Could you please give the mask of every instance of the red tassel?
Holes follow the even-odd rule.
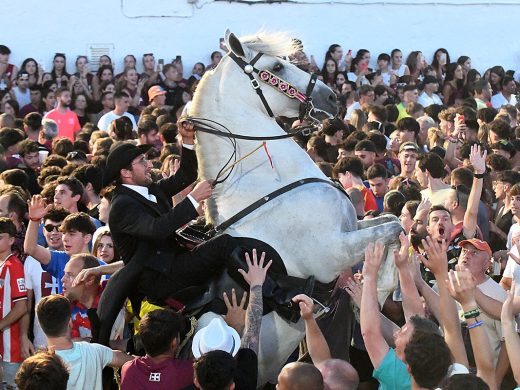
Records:
[[[274,167],[272,159],[268,151],[267,146],[265,141],[264,140],[263,145],[264,149],[267,156],[269,160],[270,164],[272,168],[273,170],[274,168]]]

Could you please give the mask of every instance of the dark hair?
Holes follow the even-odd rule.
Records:
[[[505,157],[501,155],[496,154],[492,154],[487,157],[486,161],[486,165],[492,169],[494,171],[501,171],[510,170],[511,168],[511,162]]]
[[[114,120],[111,127],[115,135],[115,140],[122,141],[129,140],[134,138],[133,129],[133,125],[131,121],[128,117],[124,115]]]
[[[68,153],[72,152],[74,150],[73,143],[70,139],[66,138],[55,138],[52,143],[52,154],[56,154],[63,157],[66,157]]]
[[[480,79],[476,81],[471,85],[471,89],[472,93],[482,93],[482,92],[486,87],[489,83],[490,82],[486,79],[480,78],[482,79]]]
[[[434,69],[437,69],[439,66],[439,62],[437,58],[437,54],[440,52],[446,54],[446,64],[449,64],[451,61],[448,51],[444,48],[440,48],[436,50],[433,57],[431,65]]]
[[[442,336],[435,334],[415,330],[404,351],[405,356],[405,360],[409,367],[415,382],[421,387],[431,389],[436,387],[446,376],[452,361],[449,347]]]
[[[431,207],[428,213],[427,222],[428,226],[430,221],[430,216],[433,212],[438,211],[442,211],[447,212],[450,216],[450,220],[451,218],[451,213],[447,208],[442,205],[435,205]]]
[[[433,178],[440,179],[444,177],[444,163],[442,159],[437,154],[431,153],[425,153],[419,160],[418,164],[418,168],[423,172],[427,170]]]
[[[16,233],[16,228],[14,224],[10,218],[6,217],[0,217],[0,234],[6,233],[11,237],[15,237]]]
[[[323,134],[330,136],[332,136],[338,131],[340,131],[345,132],[347,128],[346,127],[345,123],[340,119],[336,117],[332,119],[327,119],[322,122],[322,130]]]
[[[18,149],[20,156],[24,157],[26,154],[38,152],[39,150],[39,146],[37,142],[31,139],[27,138],[20,142],[18,146]]]
[[[50,167],[54,167],[63,168],[67,165],[67,161],[63,156],[55,154],[50,154],[45,160],[42,165],[42,172],[44,168]]]
[[[504,170],[506,171],[499,172],[496,177],[496,180],[510,184],[512,186],[520,182],[520,173],[512,170]]]
[[[357,157],[343,157],[336,163],[333,169],[333,178],[337,179],[340,173],[344,175],[347,171],[356,176],[362,179],[363,175],[363,165],[361,160]]]
[[[116,91],[114,94],[114,101],[119,100],[123,98],[130,98],[130,97],[126,92],[120,91]]]
[[[384,179],[387,179],[388,175],[387,169],[381,164],[376,163],[372,165],[368,168],[366,176],[367,176],[367,180],[378,178],[380,177]]]
[[[356,144],[355,151],[366,151],[375,153],[376,152],[376,148],[373,142],[369,140],[365,139],[363,139]]]
[[[54,206],[45,214],[44,218],[44,222],[46,220],[50,220],[54,222],[62,222],[70,213],[69,211],[61,207],[58,207]]]
[[[17,186],[23,188],[25,191],[28,187],[28,176],[26,172],[19,168],[10,169],[5,171],[0,174],[0,176],[5,183],[5,184],[9,184]]]
[[[233,381],[237,367],[237,362],[230,353],[218,350],[214,350],[203,355],[195,361],[193,365],[196,378],[203,390],[223,390],[225,387],[230,385]]]
[[[371,141],[375,146],[377,152],[381,153],[385,151],[387,143],[386,138],[382,133],[372,131],[368,134],[367,139]]]
[[[169,309],[160,309],[147,313],[141,320],[139,326],[139,332],[145,351],[149,356],[154,357],[169,351],[172,341],[178,338],[182,329],[182,320],[180,315]]]
[[[61,232],[77,231],[83,234],[88,234],[93,235],[96,229],[96,228],[89,215],[83,212],[76,212],[70,214],[64,219],[60,229]]]
[[[498,142],[496,142],[490,145],[490,148],[494,150],[501,150],[506,152],[510,154],[510,158],[512,159],[515,155],[516,153],[516,149],[513,145],[513,144],[505,140],[502,139]]]
[[[485,122],[485,123],[489,124],[494,121],[494,119],[498,112],[495,108],[489,107],[485,107],[479,110],[478,109],[477,115],[478,119]]]
[[[104,71],[108,69],[109,70],[110,70],[112,74],[112,78],[113,78],[114,72],[112,66],[107,65],[103,65],[99,67],[97,72],[96,73],[97,76],[100,82],[101,82],[101,78]]]
[[[23,123],[32,130],[35,131],[39,131],[41,127],[42,123],[42,115],[36,112],[32,112],[28,114],[23,118]]]
[[[159,129],[157,125],[153,119],[149,119],[151,120],[144,120],[139,121],[138,128],[138,134],[139,136],[143,135],[147,135],[151,132],[156,131],[158,133]]]
[[[387,104],[386,106],[385,104],[385,109],[387,116],[387,121],[391,123],[396,122],[399,116],[399,111],[396,105],[394,104]]]
[[[36,312],[41,328],[47,337],[57,337],[64,336],[68,329],[68,325],[71,315],[71,304],[69,300],[63,296],[59,295],[51,295],[42,298],[36,307]]]
[[[457,374],[450,376],[447,382],[443,389],[448,390],[458,390],[462,389],[469,390],[489,390],[489,387],[484,380],[477,376],[473,374]]]
[[[401,131],[410,131],[414,132],[415,137],[419,134],[420,130],[420,126],[418,122],[414,118],[410,117],[406,117],[401,119],[400,119],[397,124],[397,129]]]
[[[24,200],[22,196],[15,192],[9,192],[5,195],[8,197],[7,212],[16,214],[18,221],[22,222],[25,218],[25,215],[27,211],[27,204],[25,200]]]
[[[489,127],[488,128],[489,132],[494,132],[500,139],[504,139],[507,140],[510,138],[511,134],[511,129],[510,125],[506,122],[500,119],[496,119],[489,123]]]
[[[508,75],[504,76],[504,77],[502,81],[502,88],[503,88],[509,83],[512,81],[514,82],[514,78]],[[515,84],[516,86],[516,83]]]
[[[6,150],[11,146],[15,145],[25,139],[25,134],[21,130],[12,128],[2,128],[0,131],[0,145]]]
[[[84,190],[84,188],[81,182],[81,181],[74,177],[69,177],[61,176],[57,181],[57,185],[58,185],[62,184],[67,186],[70,190],[72,192],[72,196],[74,196],[78,195],[83,196]]]
[[[85,186],[89,183],[91,184],[95,193],[98,195],[102,188],[102,169],[91,164],[85,164],[81,165],[73,171],[72,176],[77,179]]]
[[[66,390],[69,377],[69,372],[67,367],[63,360],[53,351],[41,350],[24,360],[16,374],[15,383],[20,390]]]
[[[416,200],[410,200],[405,203],[404,207],[406,207],[409,212],[411,216],[411,218],[414,218],[416,214],[420,201]]]
[[[55,95],[56,97],[60,97],[60,95],[66,92],[69,92],[70,94],[70,90],[66,87],[61,87],[56,90]]]
[[[160,127],[159,132],[167,144],[174,144],[176,141],[176,137],[178,133],[177,126],[175,123],[165,123],[161,126]]]
[[[397,190],[393,190],[386,193],[384,199],[384,211],[389,212],[395,216],[399,216],[407,200],[403,194]]]
[[[11,54],[11,50],[6,46],[4,45],[0,45],[0,54],[5,55],[9,55]]]
[[[389,62],[390,62],[391,57],[386,53],[382,53],[377,57],[377,61],[379,61],[383,60]]]
[[[474,176],[473,172],[469,169],[464,167],[460,167],[455,169],[451,172],[451,176],[455,181],[468,187],[471,187],[472,185],[473,180]]]

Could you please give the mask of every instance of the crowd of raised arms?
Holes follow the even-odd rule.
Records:
[[[393,253],[400,280],[396,291],[383,298],[377,292],[377,276],[386,249],[379,243],[367,245],[364,261],[340,274],[333,291],[343,323],[330,327],[327,319],[313,317],[313,300],[304,294],[292,298],[300,308],[306,334],[299,355],[296,350],[275,381],[279,390],[412,389],[513,389],[520,384],[520,220],[520,112],[515,74],[498,65],[480,72],[473,68],[470,56],[462,55],[455,60],[445,48],[436,50],[430,63],[420,50],[406,54],[397,49],[374,56],[364,48],[353,52],[333,43],[323,58],[308,57],[302,49],[290,59],[301,69],[315,74],[338,95],[338,116],[323,121],[310,136],[298,132],[294,138],[325,175],[341,184],[349,196],[360,221],[391,213],[402,223],[401,248]],[[228,312],[200,329],[189,356],[177,357],[189,328],[182,313],[143,301],[137,314],[127,302],[112,330],[110,347],[92,343],[97,305],[108,278],[124,266],[120,253],[128,252],[111,232],[108,223],[116,186],[103,181],[110,152],[123,143],[137,145],[144,155],[119,171],[131,175],[144,166],[154,183],[171,177],[181,168],[180,160],[195,137],[183,121],[200,78],[218,65],[227,48],[212,52],[208,66],[198,61],[190,72],[184,69],[180,56],[167,65],[147,52],[139,61],[129,53],[117,67],[109,56],[100,56],[97,72],[90,71],[88,56],[77,56],[73,70],[67,69],[66,54],[55,53],[50,72],[30,57],[19,66],[10,63],[11,49],[0,44],[0,350],[5,388],[34,389],[233,389],[255,389],[262,300],[260,291],[270,265],[259,252],[247,253],[247,268],[240,272],[251,288],[243,297],[230,291],[224,298]],[[195,183],[172,197],[173,206],[188,198],[202,215],[205,197]],[[243,338],[234,348],[211,347],[210,338],[221,337],[220,346]],[[277,117],[279,125],[287,131],[302,123]]]

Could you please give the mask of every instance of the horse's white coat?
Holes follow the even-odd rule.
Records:
[[[301,277],[315,276],[318,281],[330,282],[342,271],[362,260],[366,243],[380,239],[388,243],[395,241],[401,229],[399,223],[393,222],[357,231],[357,218],[353,206],[339,190],[325,184],[307,184],[291,191],[266,204],[227,230],[230,235],[252,237],[265,241],[278,251],[290,275]],[[216,186],[212,197],[207,203],[207,218],[216,226],[263,196],[298,179],[313,177],[326,178],[306,153],[291,139],[267,141],[267,147],[273,161],[273,169],[265,152],[261,149],[238,164],[225,182]],[[283,130],[268,115],[245,74],[229,56],[225,56],[214,71],[206,73],[198,87],[189,116],[208,118],[225,125],[232,133],[259,136],[268,136],[284,134]],[[274,377],[303,336],[303,327],[299,324],[288,324],[277,315],[272,313],[263,319],[261,336],[259,384]],[[259,69],[271,69],[275,63],[283,63],[284,69],[276,74],[304,92],[310,76],[292,64],[274,56],[286,56],[289,46],[286,40],[264,36],[264,40],[252,38],[253,44],[242,43],[246,61],[251,60],[258,51],[273,54],[262,56],[255,66]],[[199,160],[199,175],[205,179],[214,179],[233,151],[232,143],[224,137],[197,132],[197,152]],[[294,117],[298,115],[298,101],[289,97],[261,82],[262,91],[275,115]],[[334,103],[329,98],[333,92],[319,81],[313,93],[314,104],[326,112],[334,112]],[[237,140],[238,159],[259,145],[260,141]],[[385,274],[387,291],[395,281],[395,270],[392,262],[386,261],[381,274]],[[239,50],[227,33],[226,44],[238,54]]]

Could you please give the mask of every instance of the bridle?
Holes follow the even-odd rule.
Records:
[[[296,127],[296,131],[285,134],[273,136],[253,136],[237,134],[230,131],[227,127],[220,123],[207,118],[189,116],[183,119],[193,123],[196,130],[207,133],[227,138],[232,142],[233,152],[228,160],[218,173],[213,185],[224,182],[232,172],[231,168],[223,179],[219,177],[234,160],[236,163],[237,149],[237,143],[236,139],[240,139],[254,141],[260,141],[277,140],[289,138],[301,133],[306,136],[310,135],[319,125],[320,120],[314,117],[313,113],[323,110],[315,109],[311,96],[316,84],[317,78],[317,74],[311,74],[305,93],[303,93],[286,81],[267,70],[260,70],[255,67],[256,62],[265,54],[260,52],[248,63],[231,51],[228,55],[242,70],[249,79],[252,87],[256,92],[270,117],[274,118],[274,113],[270,107],[260,85],[259,81],[255,78],[254,74],[258,75],[260,81],[276,89],[291,99],[295,99],[300,102],[299,115],[300,122],[305,119],[309,121],[311,125],[304,125]]]

